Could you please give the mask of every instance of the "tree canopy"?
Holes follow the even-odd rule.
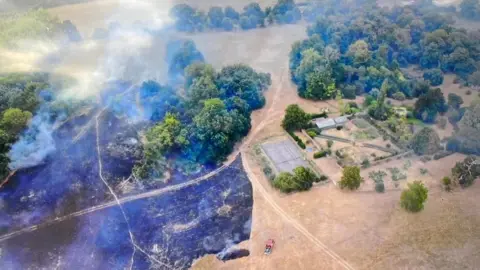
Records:
[[[440,149],[440,139],[437,133],[433,129],[429,127],[425,127],[420,131],[415,134],[414,135],[411,142],[411,147],[417,155],[432,155]]]
[[[342,189],[347,188],[351,190],[355,190],[359,188],[361,183],[362,181],[363,183],[363,179],[360,175],[360,168],[355,166],[347,166],[343,168],[343,170],[342,177],[339,183]]]
[[[290,131],[298,130],[303,128],[307,125],[310,120],[310,116],[306,113],[296,104],[292,104],[287,107],[286,112],[286,113],[282,122],[282,126],[285,130]]]
[[[400,202],[402,207],[408,211],[413,212],[418,212],[424,209],[424,204],[428,197],[428,190],[421,181],[415,181],[408,184],[408,188],[401,193]]]

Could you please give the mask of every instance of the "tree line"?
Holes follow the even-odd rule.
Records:
[[[237,11],[230,6],[224,8],[215,6],[212,7],[206,12],[193,7],[187,4],[178,4],[173,7],[170,12],[170,16],[175,20],[175,27],[178,31],[187,32],[202,32],[208,29],[215,30],[232,31],[236,29],[248,30],[260,27],[264,27],[268,24],[272,24],[276,23],[281,24],[295,23],[302,18],[301,12],[293,0],[280,0],[273,6],[262,9],[258,3],[253,2],[245,6],[241,12]]]

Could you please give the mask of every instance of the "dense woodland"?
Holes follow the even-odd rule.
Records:
[[[251,112],[264,106],[265,102],[263,92],[271,83],[270,74],[258,73],[248,66],[241,64],[223,67],[219,72],[210,65],[204,62],[202,54],[198,51],[192,41],[186,40],[179,46],[168,46],[174,51],[168,59],[170,73],[176,76],[180,75],[184,76],[184,91],[176,91],[172,87],[160,85],[154,81],[144,82],[140,89],[140,94],[142,103],[156,109],[153,113],[152,120],[157,123],[146,132],[147,141],[144,151],[144,159],[135,168],[136,173],[143,178],[161,178],[166,170],[175,169],[188,173],[197,169],[199,164],[210,164],[215,165],[223,160],[232,152],[234,144],[246,135],[250,129],[250,116]]]

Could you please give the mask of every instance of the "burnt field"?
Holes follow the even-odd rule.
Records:
[[[233,245],[249,238],[252,206],[252,187],[243,169],[241,159],[237,158],[230,166],[208,180],[174,192],[169,192],[160,196],[126,203],[123,206],[128,222],[124,218],[121,209],[116,206],[48,226],[41,227],[37,230],[3,241],[0,245],[2,252],[1,263],[5,269],[52,268],[57,265],[63,269],[121,269],[128,268],[132,260],[133,246],[128,233],[132,233],[136,249],[133,259],[133,269],[147,269],[151,267],[166,267],[162,264],[182,269],[188,267],[194,259],[209,253],[217,253]]]

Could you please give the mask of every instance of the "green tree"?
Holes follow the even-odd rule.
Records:
[[[437,86],[442,84],[443,82],[443,74],[441,70],[437,68],[433,68],[435,69],[430,69],[425,71],[423,75],[423,78],[426,80],[430,81],[430,84],[433,86]]]
[[[332,98],[335,92],[335,84],[328,69],[323,71],[317,71],[310,73],[307,77],[307,89],[305,93],[305,98],[316,100],[323,100]]]
[[[220,92],[215,84],[213,80],[210,76],[201,76],[203,77],[196,78],[188,89],[187,96],[194,106],[201,103],[200,101],[213,98],[216,98],[220,96]]]
[[[464,102],[461,96],[458,95],[453,93],[449,93],[447,99],[448,97],[448,105],[455,109],[459,109],[460,107]]]
[[[385,102],[387,95],[388,84],[388,80],[384,80],[384,81],[381,88],[379,96],[378,94],[377,102],[370,106],[369,110],[369,114],[375,119],[383,121],[387,119],[389,119],[388,118],[390,114],[390,109]]]
[[[214,68],[209,64],[199,62],[189,65],[185,70],[185,89],[188,89],[191,85],[193,83],[194,79],[207,76],[213,79],[216,75]]]
[[[418,181],[413,182],[408,184],[408,188],[401,193],[401,197],[400,199],[402,207],[408,211],[413,212],[419,212],[424,208],[424,204],[428,197],[428,189],[424,186],[422,182]]]
[[[294,173],[298,180],[303,183],[307,183],[306,185],[311,187],[311,184],[317,180],[318,178],[314,172],[309,168],[303,167],[301,166],[294,169]]]
[[[201,158],[207,162],[211,162],[215,163],[223,159],[230,153],[233,148],[233,137],[235,129],[234,124],[234,120],[227,110],[224,103],[218,98],[205,100],[203,109],[194,118],[194,120],[196,135],[201,142],[204,148],[204,154]]]
[[[418,100],[415,103],[414,113],[417,118],[425,122],[433,123],[436,118],[438,113],[443,113],[447,111],[448,107],[445,101],[445,99],[441,89],[438,88],[434,89],[429,89],[425,95],[420,96]]]
[[[411,143],[411,147],[417,155],[430,155],[436,153],[440,148],[440,139],[437,133],[433,129],[429,127],[425,127],[420,131],[413,136]]]
[[[353,60],[354,64],[358,66],[367,64],[371,59],[371,53],[369,49],[369,47],[366,41],[362,40],[357,40],[356,42],[349,46],[347,55],[350,56]]]
[[[302,110],[297,104],[292,104],[287,107],[286,112],[286,113],[282,122],[282,126],[285,130],[289,131],[298,130],[303,128],[307,126],[310,120],[310,119],[309,115]]]
[[[0,126],[9,133],[10,136],[17,136],[27,125],[32,116],[31,112],[21,110],[16,108],[11,108],[4,111],[2,118],[0,122]]]
[[[355,166],[346,166],[348,167],[344,167],[342,177],[339,183],[342,189],[347,188],[351,190],[355,190],[359,188],[361,183],[362,181],[363,183],[363,179],[360,175],[360,168]]]
[[[175,115],[168,112],[162,122],[156,125],[149,130],[146,134],[147,142],[146,147],[147,151],[153,151],[157,153],[153,154],[152,152],[152,156],[156,156],[163,155],[171,151],[175,148],[179,149],[185,146],[189,143],[187,139],[187,131],[182,125]]]

